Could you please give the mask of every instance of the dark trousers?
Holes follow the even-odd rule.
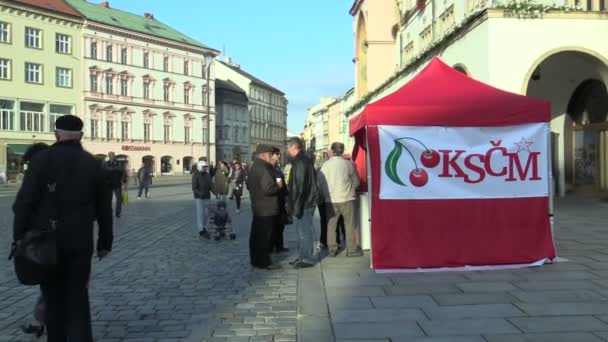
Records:
[[[118,216],[121,212],[123,201],[123,194],[122,187],[119,187],[112,190],[116,199],[116,207],[115,212]]]
[[[267,216],[269,217],[254,216],[253,218],[249,242],[251,266],[262,268],[269,266],[272,262],[270,257],[271,245],[274,230],[277,222],[278,216]]]
[[[271,251],[273,250],[278,252],[284,249],[284,239],[283,235],[285,227],[285,226],[281,220],[279,219],[276,223],[273,230],[272,242],[271,247]]]
[[[320,223],[321,228],[320,243],[324,246],[328,246],[327,240],[328,232],[328,227],[327,204],[320,204],[318,206],[321,224]],[[336,242],[338,245],[341,244],[341,237],[345,235],[344,218],[340,216],[336,230]]]
[[[141,197],[145,189],[145,197],[148,197],[149,187],[148,183],[146,183],[140,182],[138,192],[138,197]]]
[[[240,209],[241,205],[241,195],[238,191],[234,191],[233,193],[234,199],[235,197],[236,207],[238,209]]]
[[[87,284],[91,269],[91,253],[70,253],[60,252],[59,263],[56,274],[41,286],[46,306],[45,322],[48,334],[47,342],[66,342],[70,341],[93,342],[91,323],[91,317]]]

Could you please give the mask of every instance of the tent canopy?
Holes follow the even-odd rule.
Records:
[[[546,122],[550,120],[550,106],[549,102],[504,91],[475,80],[449,66],[438,58],[434,58],[421,72],[401,88],[393,93],[366,106],[363,112],[350,120],[350,134],[354,135],[366,126],[385,125],[412,126],[493,127],[539,122]]]

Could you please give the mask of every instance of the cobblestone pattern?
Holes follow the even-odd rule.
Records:
[[[100,342],[139,341],[174,341],[199,342],[204,340],[240,341],[246,339],[257,340],[295,341],[296,299],[296,272],[284,270],[276,273],[252,270],[249,263],[247,246],[250,218],[248,209],[235,217],[237,224],[237,239],[217,241],[199,240],[194,227],[193,206],[189,189],[183,186],[156,190],[152,200],[131,201],[115,228],[115,246],[111,255],[100,262],[94,261],[90,292],[95,340]],[[31,341],[20,333],[18,326],[29,320],[37,292],[37,288],[27,288],[17,284],[10,264],[4,259],[0,264],[0,341]],[[5,227],[0,234],[0,252],[4,252],[9,240],[10,219],[3,217],[0,222]],[[5,212],[6,204],[0,204],[0,208]]]

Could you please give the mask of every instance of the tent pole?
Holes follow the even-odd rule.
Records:
[[[372,215],[372,209],[371,211],[372,203],[372,173],[370,153],[369,142],[368,127],[365,128],[366,140],[365,142],[366,146],[366,154],[365,152],[366,160],[366,170],[368,197],[368,222],[369,228],[370,250],[370,268],[373,269],[372,230]]]
[[[554,221],[555,221],[554,212],[554,182],[552,170],[552,150],[553,152],[552,144],[550,124],[546,122],[545,126],[547,139],[547,162],[548,174],[549,210],[549,214],[548,212],[550,222],[551,236],[554,248],[555,253],[555,257],[552,263],[556,261],[558,257],[557,252],[557,248],[555,240]]]

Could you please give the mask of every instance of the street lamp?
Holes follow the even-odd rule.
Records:
[[[205,65],[207,69],[206,75],[207,75],[207,111],[206,119],[207,135],[205,136],[203,128],[203,139],[206,143],[206,152],[207,162],[210,166],[211,161],[210,156],[210,133],[211,129],[210,124],[210,101],[211,93],[210,84],[210,80],[211,64],[214,58],[212,55],[205,55]]]

